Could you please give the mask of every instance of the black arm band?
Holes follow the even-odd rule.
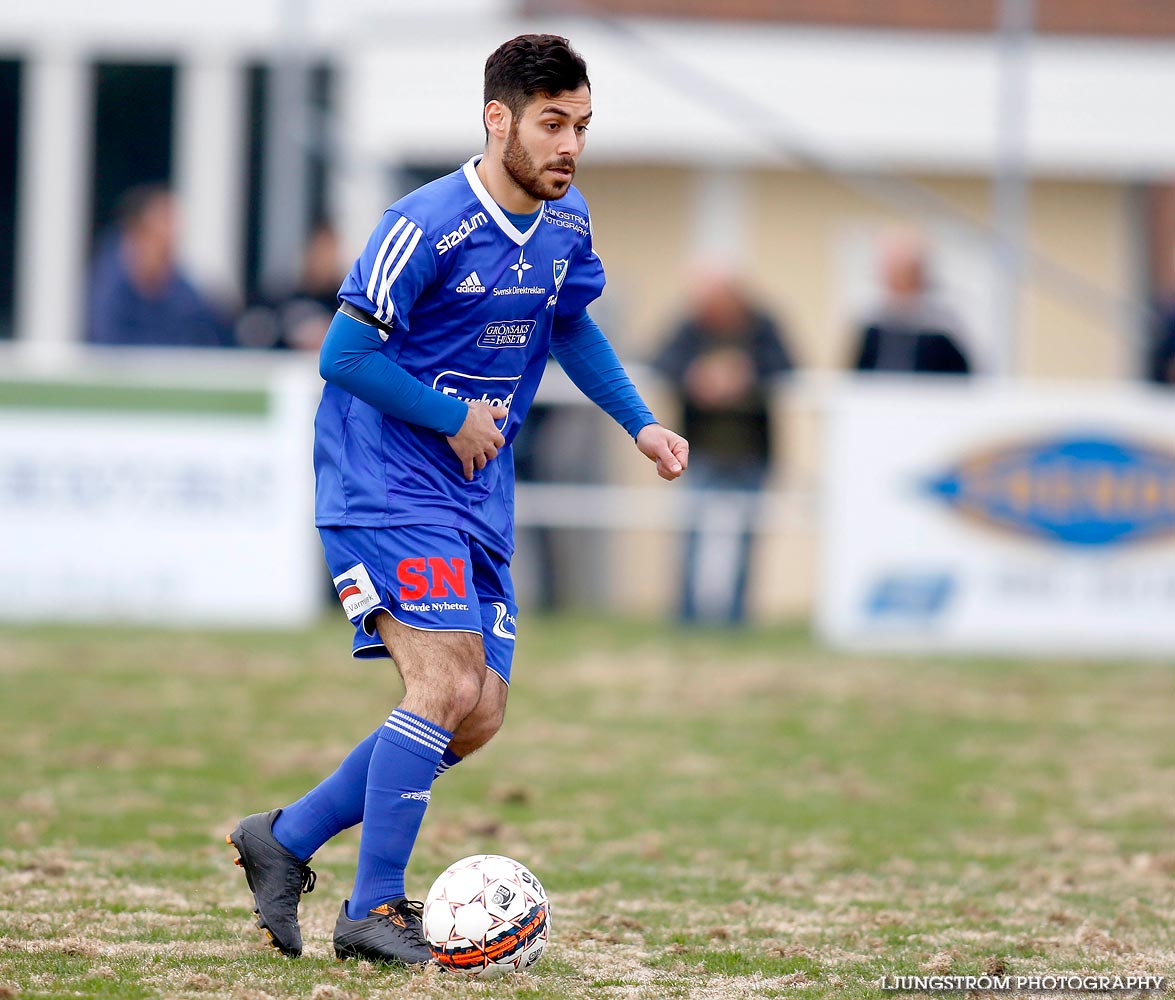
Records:
[[[344,300],[340,303],[338,311],[349,317],[367,325],[381,330],[386,336],[393,332],[391,327],[355,306],[348,301]]]

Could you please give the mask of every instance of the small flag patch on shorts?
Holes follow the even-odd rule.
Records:
[[[349,619],[354,619],[368,609],[379,603],[379,598],[366,567],[361,562],[333,579],[334,584],[343,608]]]

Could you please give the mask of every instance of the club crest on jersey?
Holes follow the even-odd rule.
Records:
[[[569,262],[567,259],[553,260],[553,273],[555,288],[554,293],[549,296],[546,305],[548,309],[555,305],[569,266]]]
[[[342,606],[349,619],[354,619],[368,609],[379,603],[379,597],[368,572],[363,563],[359,563],[340,575],[334,577],[333,581]]]
[[[485,327],[477,342],[479,347],[495,349],[508,348],[522,348],[526,346],[536,326],[536,320],[506,320],[490,323]]]

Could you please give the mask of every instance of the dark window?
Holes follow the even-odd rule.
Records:
[[[252,64],[247,69],[246,123],[247,135],[245,193],[245,209],[242,214],[245,275],[243,285],[247,301],[255,300],[259,291],[261,262],[262,190],[264,162],[265,126],[265,109],[267,97],[268,73],[264,65]]]
[[[20,137],[20,107],[21,63],[15,60],[0,60],[0,339],[12,338],[13,333],[16,267],[16,208],[18,156]]]
[[[172,152],[176,71],[174,65],[100,63],[95,66],[94,141],[94,158],[92,210],[92,232],[97,235],[114,221],[119,199],[126,190],[139,184],[170,183],[172,179]]]
[[[245,187],[246,197],[242,221],[245,268],[243,285],[248,300],[255,301],[264,294],[262,287],[264,207],[265,200],[267,111],[273,79],[271,68],[265,64],[255,63],[248,66],[246,107],[247,142]],[[329,178],[332,151],[330,133],[334,88],[334,72],[325,64],[313,64],[307,69],[306,90],[307,95],[306,140],[302,153],[305,160],[305,183],[302,202],[302,227],[307,234],[318,222],[334,222],[332,208],[329,202]]]
[[[329,122],[332,116],[334,75],[330,67],[325,65],[316,65],[309,72],[309,98],[310,106],[309,123],[310,141],[307,185],[308,189],[308,229],[320,221],[333,221],[332,207],[328,202],[329,173],[332,148]]]

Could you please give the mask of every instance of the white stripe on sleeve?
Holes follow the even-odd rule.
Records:
[[[422,231],[413,223],[409,223],[388,255],[384,265],[384,275],[376,301],[377,308],[385,314],[380,319],[389,324],[394,313],[394,302],[391,296],[391,287],[411,256],[421,237]]]
[[[382,244],[372,267],[371,276],[367,289],[367,297],[374,305],[377,284],[387,250],[398,230],[408,221],[402,216],[390,229]]]

